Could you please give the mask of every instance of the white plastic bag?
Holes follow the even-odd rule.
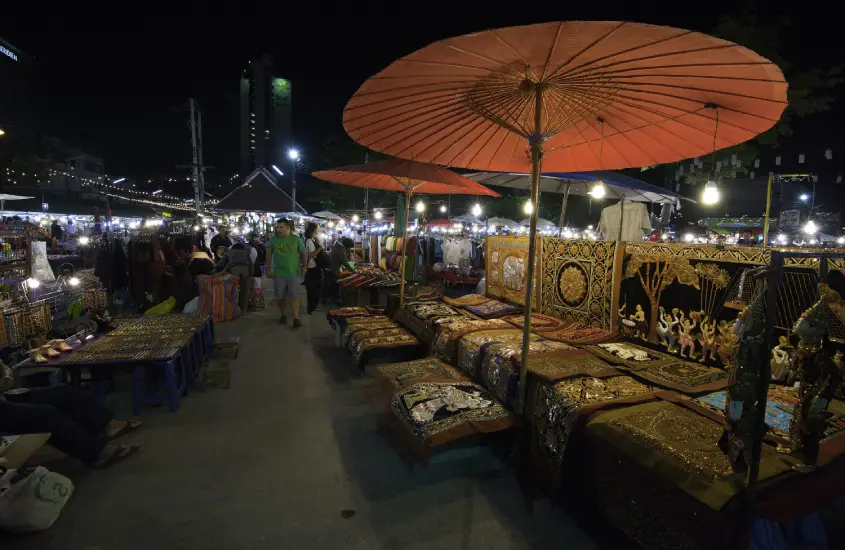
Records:
[[[0,527],[15,533],[33,532],[47,529],[55,522],[74,490],[74,485],[68,478],[39,466],[32,470],[23,471],[0,468]]]
[[[195,313],[198,311],[199,303],[199,295],[187,303],[185,305],[183,309],[183,313]]]

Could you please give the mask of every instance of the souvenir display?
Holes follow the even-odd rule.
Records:
[[[335,319],[341,319],[350,317],[365,316],[370,315],[369,311],[364,307],[343,307],[339,308],[328,310],[327,314],[327,318],[330,322]]]
[[[417,336],[429,342],[434,336],[433,327],[436,322],[452,318],[462,318],[466,315],[450,305],[437,301],[420,301],[418,302],[407,302],[400,307],[395,316],[397,321],[408,328]]]
[[[550,316],[537,313],[531,313],[530,327],[532,332],[546,332],[558,330],[564,326],[565,322]],[[521,329],[524,327],[524,315],[514,315],[502,318],[515,327]]]
[[[584,407],[601,404],[609,404],[615,401],[653,394],[656,389],[627,376],[617,374],[600,378],[589,376],[579,376],[565,379],[555,384],[540,384],[536,386],[532,415],[533,426],[532,430],[531,455],[542,471],[542,476],[551,483],[552,493],[557,487],[564,455],[573,431],[577,428],[576,423]]]
[[[565,320],[578,322],[590,326],[616,332],[616,326],[610,314],[619,310],[619,288],[625,244],[596,241],[577,241],[554,238],[544,238],[542,247],[541,278],[542,313]]]
[[[639,345],[628,342],[614,342],[583,346],[595,355],[613,364],[624,366],[634,371],[681,362],[677,357],[661,353]]]
[[[485,269],[487,284],[487,295],[496,298],[500,298],[521,306],[525,306],[525,280],[527,271],[525,263],[528,256],[529,241],[527,237],[517,237],[487,236],[486,241],[486,264]],[[533,308],[537,308],[539,299],[538,284],[540,279],[541,251],[540,241],[538,237],[536,249],[535,279],[533,283],[532,304]]]
[[[520,368],[522,345],[521,340],[519,343],[505,342],[493,342],[484,349],[482,361],[477,379],[486,388],[508,408],[515,408],[520,374]],[[528,362],[529,366],[535,356],[573,349],[569,345],[537,337],[529,340],[529,353],[531,358]]]
[[[547,382],[555,382],[562,379],[579,375],[597,377],[601,378],[614,375],[620,375],[619,371],[613,368],[607,363],[585,350],[575,349],[543,354],[531,357],[528,366],[528,372]]]
[[[349,347],[357,363],[362,366],[369,360],[369,356],[374,353],[383,354],[390,354],[394,352],[409,352],[420,347],[420,341],[413,335],[403,328],[388,328],[357,332],[354,338],[350,338]]]
[[[475,377],[484,357],[484,350],[493,343],[502,343],[521,347],[523,334],[520,330],[510,328],[506,329],[482,330],[465,335],[460,341],[458,352],[458,367],[471,377]],[[531,334],[531,340],[537,340],[537,336]]]
[[[472,319],[468,317],[458,318],[451,317],[438,324],[438,332],[432,347],[432,354],[441,359],[451,364],[458,364],[458,353],[460,341],[465,335],[480,331],[500,329],[511,329],[512,325],[501,319],[492,319],[488,320]]]
[[[624,278],[637,278],[650,303],[650,312],[646,321],[645,313],[640,305],[636,305],[638,326],[637,333],[633,336],[652,342],[657,343],[658,316],[661,297],[666,288],[676,282],[700,289],[700,283],[699,276],[689,261],[685,258],[662,255],[645,255],[633,254],[625,265]],[[691,334],[687,334],[690,344],[692,343]],[[681,341],[682,351],[685,343]],[[647,328],[647,333],[643,333],[645,328]]]
[[[87,309],[105,309],[107,305],[107,293],[105,289],[87,289],[83,291],[83,307]]]
[[[346,328],[342,336],[341,345],[348,348],[350,338],[359,331],[364,331],[376,329],[393,328],[398,328],[399,324],[387,317],[383,316],[373,316],[369,317],[354,317],[348,319]]]
[[[774,381],[786,382],[790,375],[793,369],[793,353],[794,349],[789,344],[789,339],[785,336],[779,336],[778,340],[779,344],[772,349],[770,362],[771,378]]]
[[[397,363],[387,364],[376,367],[373,372],[374,377],[387,383],[390,388],[397,388],[410,385],[418,382],[452,380],[469,382],[469,378],[464,374],[455,368],[434,357],[427,358]]]
[[[764,349],[763,337],[766,324],[765,285],[763,268],[758,268],[753,275],[758,281],[751,303],[741,314],[737,321],[739,342],[736,355],[731,365],[727,400],[725,408],[725,423],[724,432],[719,441],[719,448],[729,457],[732,468],[735,473],[744,477],[750,463],[755,432],[758,403],[757,394],[760,381],[766,366],[767,355]]]
[[[544,331],[542,334],[544,338],[571,344],[589,345],[611,341],[617,337],[617,332],[601,328],[590,326],[582,322],[569,322],[571,323],[554,331]]]
[[[362,341],[377,337],[392,337],[394,336],[408,334],[408,332],[405,328],[398,326],[392,326],[377,328],[368,327],[357,331],[348,338],[347,343],[348,348],[354,355],[356,349]]]
[[[523,307],[495,300],[491,300],[476,306],[463,306],[465,310],[483,319],[487,319],[497,317],[501,317],[508,314],[514,314],[522,311]]]
[[[677,362],[672,364],[654,366],[636,371],[636,375],[657,385],[676,390],[689,394],[698,394],[724,388],[728,383],[728,373],[721,369],[688,362]]]
[[[514,426],[512,415],[494,399],[488,392],[478,385],[470,382],[421,382],[400,388],[393,397],[391,404],[392,413],[423,448],[433,447],[471,435],[504,430]]]
[[[586,429],[588,433],[635,462],[647,468],[654,474],[699,500],[714,510],[719,510],[742,488],[724,476],[732,469],[732,463],[717,445],[723,430],[719,423],[682,406],[661,400],[602,412],[588,422]],[[764,445],[761,456],[760,479],[765,480],[789,471],[790,465],[769,445]]]
[[[819,284],[819,300],[799,318],[792,331],[799,339],[797,350],[797,359],[800,381],[798,397],[790,427],[790,450],[800,455],[804,463],[800,469],[806,471],[815,469],[818,457],[819,444],[824,435],[828,420],[832,415],[827,409],[843,382],[841,371],[824,352],[823,346],[828,333],[828,303],[840,301],[839,295],[824,284]]]
[[[479,294],[469,294],[456,298],[443,297],[443,301],[448,304],[459,308],[467,306],[477,306],[486,303],[492,299]]]

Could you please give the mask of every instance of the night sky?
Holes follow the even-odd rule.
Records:
[[[275,3],[273,8],[240,7],[218,12],[195,1],[192,7],[173,7],[181,2],[118,3],[119,9],[103,3],[75,2],[62,5],[42,2],[4,2],[0,35],[36,58],[33,101],[43,128],[104,156],[109,174],[143,175],[172,171],[175,165],[189,163],[189,135],[184,114],[173,110],[195,96],[204,112],[206,163],[217,167],[218,173],[230,174],[238,168],[237,80],[247,61],[265,51],[275,56],[276,74],[293,81],[294,134],[305,155],[328,137],[343,135],[341,120],[343,106],[362,81],[397,58],[437,39],[493,27],[570,19],[624,19],[710,31],[722,13],[737,9],[741,2],[668,2],[658,9],[628,1],[617,8],[610,2],[595,3],[596,9],[577,8],[570,2],[511,2],[464,2],[453,0],[449,2],[319,2]],[[823,64],[839,60],[839,23],[812,8],[798,10],[799,3],[773,2],[761,3],[760,15],[770,17],[795,11],[789,45],[800,58]],[[820,142],[837,138],[833,131],[845,110],[843,104],[830,115],[821,117],[807,139]]]

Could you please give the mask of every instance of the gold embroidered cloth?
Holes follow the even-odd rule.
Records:
[[[544,331],[542,335],[546,338],[567,343],[585,345],[602,343],[612,340],[618,335],[612,331],[606,329],[594,327],[582,322],[571,322],[568,325],[552,331]]]
[[[484,330],[505,329],[512,329],[511,325],[503,320],[499,319],[479,320],[466,317],[464,318],[449,318],[438,324],[439,330],[432,347],[432,354],[450,364],[458,364],[458,351],[460,341],[465,335]]]
[[[510,314],[522,311],[522,307],[495,300],[491,300],[477,306],[465,306],[464,309],[469,312],[479,317],[484,318],[500,317],[507,314]]]
[[[690,362],[678,362],[665,365],[658,365],[635,371],[638,376],[659,385],[687,393],[699,393],[717,390],[727,386],[728,382],[728,373],[721,369]]]
[[[676,363],[685,362],[677,357],[652,350],[648,348],[628,342],[614,342],[601,344],[584,346],[583,347],[595,355],[613,364],[624,366],[633,371]]]
[[[541,312],[560,319],[580,322],[590,326],[604,329],[612,332],[616,332],[615,316],[618,306],[624,243],[573,240],[545,237],[542,242]]]
[[[409,385],[418,382],[433,379],[451,379],[461,381],[470,381],[463,373],[433,356],[422,359],[398,363],[381,365],[375,368],[373,373],[376,378],[383,380],[395,388]]]
[[[392,413],[423,446],[433,447],[457,439],[479,433],[489,433],[513,427],[513,419],[509,412],[503,407],[485,390],[478,385],[470,382],[421,382],[398,389],[391,402]]]
[[[353,336],[350,340],[349,347],[356,361],[360,362],[366,353],[375,349],[386,349],[407,347],[420,345],[419,340],[405,329],[399,328],[389,328],[387,329],[378,329],[367,331],[360,331]]]
[[[480,305],[490,300],[488,297],[478,294],[469,294],[456,298],[442,297],[444,303],[460,308],[466,306],[475,306]]]
[[[554,331],[562,328],[565,323],[562,321],[553,317],[537,313],[531,313],[531,332],[541,332]],[[524,327],[524,314],[503,317],[503,319],[515,327],[521,329]]]
[[[714,509],[721,509],[735,494],[735,488],[723,479],[723,474],[731,471],[730,462],[716,444],[724,431],[721,424],[681,406],[665,401],[656,401],[600,413],[587,424],[587,432],[650,470],[670,483],[682,489]],[[790,465],[779,457],[773,447],[764,444],[761,459],[760,480],[767,479],[790,470]]]

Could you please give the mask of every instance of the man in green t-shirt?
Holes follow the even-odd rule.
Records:
[[[300,284],[305,273],[307,264],[305,247],[301,239],[293,233],[293,225],[289,220],[279,219],[276,225],[276,235],[271,238],[267,246],[266,265],[266,272],[268,277],[273,279],[274,292],[281,314],[280,323],[286,324],[287,320],[286,312],[288,299],[291,303],[293,321],[292,328],[297,328],[301,326],[299,315],[300,308],[299,295]]]

